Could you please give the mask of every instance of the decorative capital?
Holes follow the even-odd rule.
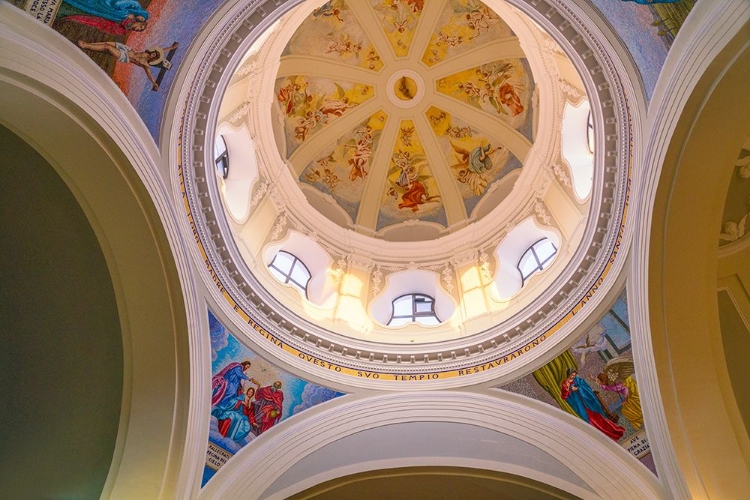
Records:
[[[383,274],[381,270],[380,271],[380,266],[376,266],[371,276],[371,289],[374,297],[380,292],[383,278]]]

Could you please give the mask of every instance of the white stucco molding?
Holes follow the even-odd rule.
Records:
[[[450,422],[479,427],[512,436],[541,450],[564,464],[592,490],[594,495],[579,488],[572,488],[569,481],[558,478],[552,481],[556,486],[587,498],[647,499],[662,497],[661,487],[653,474],[615,443],[582,421],[540,402],[502,391],[479,392],[427,392],[387,394],[376,396],[347,396],[306,411],[303,418],[293,418],[279,424],[269,433],[261,436],[231,459],[212,479],[201,492],[199,499],[240,498],[259,498],[267,488],[300,460],[347,436],[366,430],[386,426],[392,431],[400,424],[420,422]],[[435,457],[416,457],[411,461],[392,457],[396,461],[388,467],[416,465],[455,465],[454,460]],[[370,462],[366,454],[357,453],[362,462],[338,471],[341,475],[383,467],[383,462]],[[494,470],[516,473],[520,472],[513,463],[485,463],[481,465]],[[550,482],[544,471],[527,471],[531,478]],[[464,452],[471,453],[468,443],[467,450],[456,450],[456,458]]]
[[[196,468],[196,461],[204,455],[206,434],[185,432],[193,417],[203,411],[201,394],[210,374],[189,372],[189,349],[200,358],[204,329],[201,320],[206,308],[200,307],[191,265],[171,199],[159,174],[162,158],[147,129],[127,99],[110,78],[71,42],[7,2],[0,2],[0,82],[15,92],[2,97],[18,96],[14,103],[0,98],[1,121],[32,144],[56,168],[78,200],[96,232],[112,275],[123,333],[124,352],[122,412],[115,452],[103,493],[104,497],[133,497],[136,485],[144,495],[188,497],[194,483],[188,480]],[[110,204],[119,200],[102,200],[102,196],[112,185],[91,186],[86,177],[82,177],[84,159],[103,156],[108,157],[112,164],[100,164],[101,170],[115,176],[113,183],[129,185],[133,202],[137,201],[149,228],[161,260],[143,260],[138,271],[131,268],[139,257],[133,253],[139,243],[129,244],[123,233],[133,221],[112,224],[113,210],[126,210],[125,204],[114,208]],[[152,285],[142,273],[148,268],[170,274],[172,259],[178,276],[152,276],[153,283],[166,283],[170,291],[164,301],[182,302],[187,318],[174,317],[169,305],[164,306],[164,317],[150,317],[152,327],[145,325],[142,317],[148,309],[138,310],[140,298],[133,295],[131,286],[140,287],[140,297],[147,297]],[[43,106],[53,106],[55,116],[62,116],[75,125],[64,131],[53,129],[51,111],[49,124],[44,121]],[[155,399],[164,398],[161,411],[148,415]],[[85,143],[84,149],[72,153],[65,137],[73,144]],[[162,366],[151,359],[161,350],[165,350]],[[144,448],[153,450],[148,461],[143,456]],[[180,331],[182,320],[186,321],[187,332]],[[135,279],[141,280],[139,285],[128,284]],[[161,329],[171,323],[171,331]]]
[[[659,476],[674,498],[694,498],[698,496],[711,496],[699,476],[696,463],[687,457],[679,457],[674,443],[685,441],[685,428],[671,427],[662,398],[692,392],[692,387],[675,387],[671,366],[660,366],[660,372],[667,377],[661,381],[657,376],[656,359],[652,337],[652,324],[660,330],[664,329],[665,317],[651,317],[651,304],[663,302],[664,297],[649,297],[649,283],[662,281],[664,276],[653,276],[654,271],[649,268],[649,259],[664,258],[663,254],[652,255],[654,244],[658,247],[663,243],[651,241],[665,237],[654,233],[654,202],[660,189],[667,193],[673,185],[673,172],[663,172],[669,147],[682,148],[681,144],[672,144],[676,130],[685,113],[696,113],[695,108],[686,111],[686,106],[691,99],[703,100],[707,98],[704,94],[693,95],[699,82],[720,53],[747,25],[750,15],[750,4],[745,0],[719,0],[711,2],[697,2],[686,22],[681,28],[669,53],[656,86],[643,133],[651,141],[645,146],[642,176],[632,190],[637,224],[632,253],[632,286],[628,288],[633,348],[645,421]],[[676,354],[662,352],[661,357],[675,355],[675,361],[680,357]],[[671,332],[670,336],[681,339],[681,332]],[[718,227],[712,241],[716,241]],[[696,194],[702,190],[696,186]],[[709,268],[712,262],[704,262]]]
[[[233,330],[244,333],[247,341],[268,356],[336,383],[365,387],[392,388],[395,380],[401,389],[418,390],[426,386],[442,388],[485,382],[492,379],[505,380],[524,363],[542,364],[562,349],[586,313],[597,308],[612,287],[624,265],[632,230],[625,224],[631,165],[631,129],[639,120],[627,103],[637,100],[621,63],[609,56],[614,52],[606,37],[591,19],[574,4],[559,0],[509,1],[551,32],[559,44],[569,53],[580,74],[586,76],[586,89],[594,109],[597,132],[595,183],[601,187],[592,195],[593,216],[584,231],[583,242],[572,256],[570,264],[541,295],[511,318],[483,332],[455,340],[422,345],[398,345],[365,341],[333,333],[289,312],[256,281],[233,242],[227,220],[213,209],[221,205],[213,176],[206,174],[205,142],[208,133],[217,125],[211,111],[227,83],[221,76],[240,60],[240,49],[248,47],[254,38],[296,2],[268,2],[239,7],[222,21],[225,30],[218,30],[214,43],[202,47],[183,64],[188,68],[184,89],[177,100],[185,113],[174,116],[172,142],[181,147],[181,178],[174,182],[178,205],[189,205],[191,224],[184,238],[196,240],[200,248],[191,250],[203,280],[216,302],[224,301],[238,313],[233,316]],[[384,374],[376,381],[359,376],[360,371]],[[422,361],[415,363],[398,363],[411,357]],[[402,377],[415,374],[426,376],[414,379]],[[553,339],[546,332],[556,332]]]

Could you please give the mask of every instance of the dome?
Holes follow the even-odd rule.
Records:
[[[280,329],[274,334],[288,343],[325,350],[321,359],[333,355],[353,363],[405,361],[442,364],[487,351],[517,350],[571,319],[570,311],[602,278],[613,255],[617,214],[623,194],[621,157],[611,155],[609,171],[603,173],[602,130],[616,131],[615,109],[589,97],[591,73],[582,78],[584,44],[572,49],[539,19],[503,1],[394,2],[304,1],[271,25],[244,23],[263,35],[248,38],[246,46],[221,49],[236,59],[230,77],[221,77],[218,106],[211,101],[205,164],[216,163],[199,217],[217,221],[209,230],[221,256],[213,270],[229,273],[231,286],[223,288],[247,323],[257,322],[255,311],[267,310]]]
[[[278,99],[287,47],[312,13],[320,22],[351,25],[370,0],[207,0],[183,9],[179,1],[26,2],[0,4],[1,136],[8,165],[6,275],[12,285],[4,296],[9,313],[3,363],[9,382],[37,377],[40,366],[55,367],[53,398],[29,398],[9,390],[6,449],[20,466],[6,469],[3,485],[10,497],[283,498],[358,489],[347,497],[429,495],[421,480],[447,476],[457,492],[478,476],[495,498],[512,488],[529,498],[743,498],[748,490],[745,357],[750,309],[746,217],[749,101],[746,99],[750,5],[746,1],[611,2],[610,0],[378,0],[384,13],[399,15],[419,12],[421,21],[446,26],[433,4],[501,18],[518,40],[533,86],[530,148],[519,169],[489,181],[464,223],[444,225],[417,217],[431,200],[405,195],[417,182],[433,197],[433,186],[409,177],[384,182],[372,195],[380,200],[388,186],[398,190],[396,202],[423,201],[409,219],[373,227],[353,218],[336,196],[317,187],[286,157],[285,111]],[[417,130],[426,110],[417,110],[432,88],[434,100],[443,98],[419,71],[434,72],[440,65],[467,60],[471,51],[421,69],[422,59],[387,69],[385,31],[401,33],[369,16],[363,26],[383,67],[351,65],[338,82],[359,69],[383,75],[371,99],[414,101],[413,112],[395,110],[394,145],[368,156],[367,173],[341,182],[371,182],[378,171],[394,167],[401,122],[411,118],[426,158],[446,159],[443,179],[465,188],[452,166],[460,153],[435,146],[442,129]],[[370,115],[345,121],[373,100],[352,107],[350,97],[303,141],[326,156],[339,123],[343,136]],[[147,29],[121,36],[123,47],[94,40],[144,22],[95,21],[75,9],[129,5],[149,14]],[[170,45],[168,65],[150,73],[118,59],[118,52]],[[465,121],[490,143],[510,140],[493,128]],[[572,387],[602,389],[583,409]],[[325,58],[294,74],[316,79],[313,69],[324,69]],[[253,388],[234,385],[243,366]],[[272,411],[263,393],[276,391]]]
[[[421,3],[355,2],[340,0],[315,8],[296,29],[282,51],[274,88],[276,118],[282,126],[275,130],[278,149],[311,204],[339,226],[378,238],[414,241],[437,238],[482,218],[509,195],[533,144],[535,124],[534,77],[518,36],[494,11],[481,2]],[[425,228],[420,231],[399,231],[398,225],[409,221]],[[320,198],[331,199],[339,214],[319,202]]]

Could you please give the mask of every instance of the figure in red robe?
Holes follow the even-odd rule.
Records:
[[[282,385],[280,381],[275,381],[272,386],[268,386],[260,388],[256,391],[254,408],[255,410],[253,425],[258,436],[279,422],[282,417],[283,392],[281,390]]]
[[[568,403],[579,417],[594,427],[598,429],[610,438],[617,441],[623,437],[625,429],[606,418],[604,410],[595,394],[593,390],[585,380],[577,376],[577,372],[572,369],[568,369],[567,378],[562,381],[561,386],[561,395]]]
[[[130,32],[142,32],[146,30],[147,26],[147,20],[143,16],[130,14],[121,21],[117,22],[97,16],[78,14],[74,15],[66,16],[62,20],[69,21],[93,27],[101,31],[115,35],[126,35]]]
[[[508,107],[511,111],[512,115],[516,116],[523,112],[524,108],[514,86],[509,83],[504,83],[499,88],[497,92],[501,103]]]

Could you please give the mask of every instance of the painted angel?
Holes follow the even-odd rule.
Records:
[[[399,151],[392,159],[395,166],[401,170],[400,174],[395,184],[404,191],[401,196],[401,201],[398,206],[399,209],[409,208],[414,212],[419,211],[419,206],[425,203],[439,200],[441,196],[430,196],[423,182],[424,178],[420,175],[420,170],[419,165],[426,161],[421,155],[411,156],[409,152]]]
[[[358,178],[364,179],[368,174],[366,168],[372,155],[373,133],[371,126],[365,126],[357,130],[355,134],[354,154],[348,161],[351,168],[349,178],[352,182]]]
[[[451,146],[459,162],[450,167],[457,169],[457,180],[470,186],[475,196],[481,195],[484,191],[487,185],[487,181],[482,174],[492,168],[492,161],[490,155],[501,148],[492,148],[489,143],[485,146],[478,146],[469,151],[451,142]]]
[[[468,13],[466,16],[467,21],[470,28],[476,32],[472,38],[480,36],[482,32],[490,29],[493,24],[497,24],[499,20],[491,14],[487,7],[482,7]]]
[[[643,417],[633,361],[632,357],[628,356],[620,356],[609,361],[604,367],[603,372],[596,377],[591,379],[603,390],[617,393],[622,403],[622,415],[629,420],[633,427],[637,430],[643,426]]]
[[[321,6],[314,9],[313,14],[314,19],[315,18],[323,17],[334,18],[343,24],[344,20],[340,16],[341,11],[340,6],[338,1],[335,6],[333,0],[330,0]]]
[[[598,352],[606,349],[608,344],[606,337],[605,338],[606,329],[603,325],[598,324],[589,330],[587,336],[574,346],[571,349],[574,354],[580,355],[579,368],[582,368],[585,364],[586,355],[589,353]]]

